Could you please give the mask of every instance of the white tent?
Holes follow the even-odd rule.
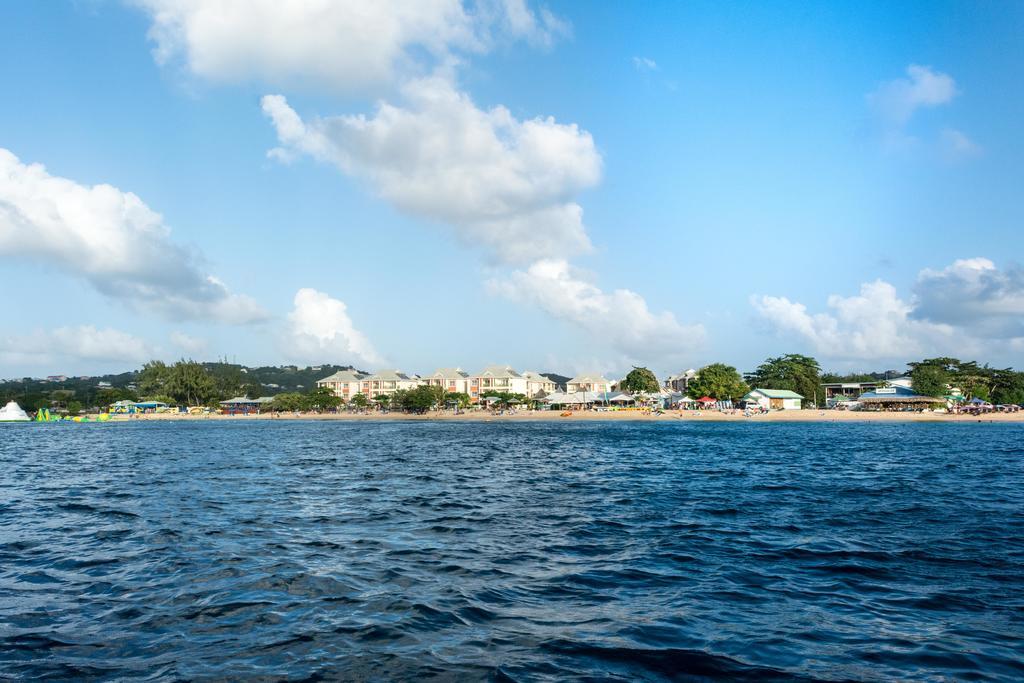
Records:
[[[0,409],[0,422],[26,422],[30,421],[30,417],[20,407],[15,401],[10,401],[4,408]]]

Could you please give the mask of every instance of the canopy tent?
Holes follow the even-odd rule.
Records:
[[[635,402],[635,398],[623,392],[615,392],[607,395],[607,403],[618,403],[622,404]]]
[[[695,401],[704,404],[712,404],[716,402],[716,399],[712,398],[708,396],[703,396]]]
[[[981,406],[987,406],[992,404],[977,397],[973,397],[968,403],[972,405]]]

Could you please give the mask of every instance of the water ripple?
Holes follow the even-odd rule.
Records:
[[[4,426],[0,437],[0,678],[72,680],[319,679],[552,681],[557,680],[1024,680],[1024,428],[1015,425],[711,424],[298,423],[288,422]]]

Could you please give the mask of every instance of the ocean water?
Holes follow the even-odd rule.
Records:
[[[1024,680],[1024,426],[978,424],[828,424],[293,422],[0,425],[0,679],[126,680],[257,679],[438,680]]]

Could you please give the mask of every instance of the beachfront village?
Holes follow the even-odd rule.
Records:
[[[249,368],[225,362],[207,363],[185,360],[170,364],[154,360],[139,370],[103,379],[56,376],[40,380],[11,380],[0,382],[0,398],[39,418],[52,419],[101,415],[172,413],[240,415],[354,413],[364,415],[395,413],[467,412],[516,413],[527,411],[558,411],[562,413],[624,411],[716,411],[749,415],[778,411],[816,410],[962,413],[1017,412],[1024,403],[1024,373],[951,358],[938,358],[909,363],[905,372],[890,371],[843,375],[822,372],[816,360],[796,353],[767,359],[753,371],[742,374],[734,367],[720,362],[659,377],[647,367],[635,367],[623,376],[610,378],[598,372],[566,375],[493,365],[474,372],[447,366],[421,375],[391,368],[368,373],[345,365]]]

